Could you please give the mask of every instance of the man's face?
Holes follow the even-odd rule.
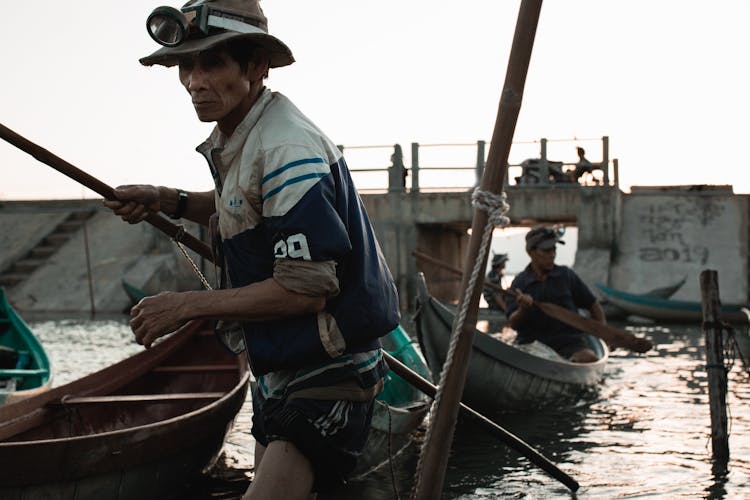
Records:
[[[233,123],[232,130],[243,119],[252,104],[250,90],[254,65],[250,64],[247,71],[243,72],[240,65],[224,50],[210,50],[191,57],[182,58],[179,63],[179,76],[182,84],[190,94],[193,105],[199,119],[204,122],[217,122],[220,128],[224,125]]]
[[[531,260],[532,266],[543,272],[549,272],[553,269],[556,255],[556,247],[546,249],[534,248],[528,251]]]

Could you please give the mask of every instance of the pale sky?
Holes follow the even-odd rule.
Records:
[[[547,0],[543,6],[515,137],[516,141],[610,137],[610,157],[619,159],[621,186],[626,191],[631,185],[732,184],[736,193],[750,193],[750,169],[745,148],[750,112],[748,59],[750,2],[743,0]],[[267,86],[288,96],[339,145],[401,144],[408,153],[410,143],[470,143],[491,138],[520,2],[505,0],[380,0],[262,0],[272,33],[289,45],[298,61],[294,65],[272,71]],[[80,0],[73,2],[27,0],[5,4],[0,40],[3,68],[0,84],[0,122],[110,185],[145,182],[199,190],[212,188],[205,161],[193,150],[210,132],[212,124],[199,123],[174,69],[141,67],[137,59],[158,48],[145,32],[145,18],[160,2],[139,0]],[[60,174],[0,140],[0,200],[96,196]],[[599,144],[577,141],[554,144],[549,158],[574,162],[576,145],[585,145],[592,161],[599,160]],[[510,161],[520,161],[527,154],[514,145]],[[167,2],[177,8],[185,2]]]

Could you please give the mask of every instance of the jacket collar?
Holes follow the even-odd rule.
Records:
[[[233,160],[242,149],[252,129],[257,123],[265,110],[273,99],[275,94],[265,87],[262,92],[245,117],[229,137],[225,136],[216,125],[207,140],[196,148],[212,165],[218,171],[222,178],[226,175],[228,169],[226,166],[232,164]]]

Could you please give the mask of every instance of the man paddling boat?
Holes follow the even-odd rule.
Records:
[[[206,157],[216,187],[213,191],[199,193],[146,185],[120,187],[105,205],[132,224],[160,211],[174,218],[184,218],[206,225],[216,212],[221,254],[230,289],[161,294],[143,299],[131,312],[131,325],[138,342],[147,345],[192,319],[205,318],[240,322],[240,335],[225,334],[235,351],[245,344],[258,385],[253,395],[253,434],[256,440],[256,475],[244,498],[302,498],[337,487],[353,469],[367,438],[375,395],[381,390],[386,369],[378,339],[395,328],[400,322],[397,291],[341,152],[287,97],[264,88],[268,70],[295,62],[288,46],[267,32],[266,19],[256,0],[194,0],[177,9],[158,7],[147,22],[151,36],[165,47],[140,60],[143,65],[179,66],[179,80],[190,96],[199,120],[217,123],[212,135],[197,150]]]
[[[517,294],[506,298],[509,325],[518,332],[518,343],[523,344],[532,342],[537,340],[553,348],[558,354],[571,361],[583,363],[597,361],[597,356],[586,344],[583,333],[575,328],[545,314],[533,306],[535,301],[552,303],[574,312],[580,308],[588,310],[593,320],[606,324],[605,314],[597,299],[586,285],[573,270],[565,266],[557,266],[555,262],[557,244],[564,244],[557,229],[539,226],[532,229],[526,235],[526,250],[531,260],[530,264],[514,278],[510,288]]]

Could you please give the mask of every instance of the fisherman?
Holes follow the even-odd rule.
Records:
[[[506,263],[509,259],[507,253],[493,254],[491,264],[491,268],[486,277],[486,283],[490,283],[498,286],[502,288],[503,286],[504,271]],[[488,305],[488,308],[493,310],[506,311],[506,304],[502,292],[494,288],[485,287],[483,293],[484,298]]]
[[[178,10],[167,7],[156,8],[147,23],[151,37],[165,46],[139,61],[144,65],[178,66],[180,83],[189,94],[199,121],[217,123],[209,138],[196,149],[206,158],[216,188],[208,192],[190,192],[161,186],[141,185],[121,186],[115,190],[116,199],[103,203],[126,221],[134,224],[157,212],[203,224],[216,221],[223,267],[228,273],[229,289],[163,293],[143,299],[131,310],[131,323],[137,342],[147,346],[193,319],[238,320],[241,330],[216,330],[235,352],[246,346],[257,387],[253,393],[253,435],[256,441],[254,480],[243,498],[306,498],[342,484],[354,467],[368,437],[375,395],[381,390],[387,369],[378,340],[399,325],[399,304],[395,286],[340,149],[286,97],[263,86],[269,70],[295,62],[289,47],[267,31],[267,21],[257,0],[193,0]]]
[[[537,340],[552,348],[563,357],[574,362],[593,362],[599,358],[587,344],[583,333],[568,325],[550,317],[533,307],[535,301],[552,303],[577,313],[579,308],[588,310],[592,319],[605,324],[606,320],[602,307],[590,290],[572,269],[555,264],[556,244],[565,244],[560,238],[562,228],[538,226],[530,230],[525,237],[527,253],[531,260],[528,266],[514,278],[510,288],[517,295],[506,297],[507,308],[506,312],[510,326],[518,332],[517,343],[527,344]]]

